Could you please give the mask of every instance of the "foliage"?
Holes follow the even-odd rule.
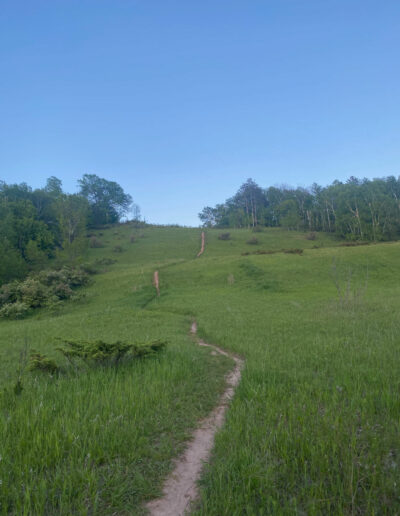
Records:
[[[88,273],[81,266],[75,267],[69,267],[65,266],[60,269],[56,270],[52,270],[42,271],[38,276],[39,280],[46,285],[51,286],[62,283],[65,283],[72,287],[77,287],[85,285],[88,283],[89,279]]]
[[[255,237],[253,237],[249,239],[246,243],[250,245],[257,245],[259,244],[259,240]]]
[[[222,241],[230,240],[231,237],[229,232],[225,232],[227,233],[221,233],[218,237],[219,240],[224,240]]]
[[[104,258],[98,259],[95,261],[95,265],[105,266],[109,266],[114,264],[118,262],[116,261],[118,260],[106,257]]]
[[[245,182],[234,196],[222,204],[218,204],[215,208],[205,207],[199,216],[204,226],[221,228],[226,227],[282,227],[287,229],[307,231],[310,239],[316,230],[333,233],[339,237],[351,240],[381,241],[397,239],[400,235],[400,178],[390,177],[370,180],[352,177],[345,183],[337,181],[326,187],[313,184],[310,188],[270,187],[264,190],[250,179]]]
[[[112,343],[108,343],[101,340],[89,341],[81,341],[63,340],[67,347],[57,348],[65,357],[72,361],[77,358],[82,360],[88,364],[117,364],[124,358],[140,358],[154,354],[163,350],[166,346],[166,342],[160,340],[142,345],[130,344],[125,342],[119,341]]]
[[[39,268],[44,266],[48,260],[48,256],[45,251],[41,250],[39,244],[33,240],[30,240],[27,244],[25,251],[25,259],[28,265],[32,268]]]
[[[28,365],[28,370],[32,372],[37,371],[44,372],[52,374],[55,374],[59,369],[55,361],[36,351],[32,351]]]
[[[91,248],[100,248],[104,247],[103,243],[95,236],[93,236],[90,238],[89,245]]]
[[[46,192],[55,197],[61,197],[63,193],[62,188],[62,181],[56,177],[52,176],[46,180],[46,185],[44,189],[45,191]]]
[[[16,396],[18,396],[22,393],[23,389],[23,387],[22,382],[20,378],[18,378],[13,388],[13,391]]]
[[[94,275],[99,273],[99,269],[97,266],[96,262],[84,262],[79,265],[80,270],[89,275]]]
[[[86,257],[88,245],[87,239],[83,237],[75,239],[71,244],[67,242],[63,243],[63,248],[57,251],[56,264],[62,264],[68,266],[74,266]]]
[[[73,195],[59,194],[56,202],[57,218],[59,224],[62,241],[63,242],[70,245],[77,239],[83,236],[88,222],[89,210],[90,210],[88,201],[80,195],[75,194]]]
[[[368,245],[371,243],[367,241],[345,241],[347,242],[342,242],[341,241],[340,246],[347,247],[354,247],[359,246]]]
[[[73,297],[75,288],[88,284],[89,276],[84,267],[67,267],[65,266],[57,270],[46,270],[34,275],[28,277],[22,281],[15,281],[0,287],[0,318],[21,318],[29,313],[29,309],[33,309],[45,306],[54,306],[54,303]]]
[[[11,319],[21,319],[25,317],[29,312],[29,307],[25,302],[17,301],[13,303],[6,303],[1,306],[0,311],[0,318]]]
[[[3,238],[0,242],[0,286],[2,282],[8,282],[14,279],[18,279],[25,276],[28,270],[28,265],[17,249],[13,247],[11,243],[7,238]],[[1,235],[1,228],[0,233]]]
[[[68,347],[61,347],[57,348],[71,363],[75,364],[75,359],[79,359],[83,361],[88,365],[117,365],[124,359],[136,359],[151,356],[164,350],[167,342],[158,340],[140,345],[134,344],[130,344],[120,341],[112,343],[108,343],[101,340],[91,341],[78,341],[64,340],[63,342]],[[27,368],[28,371],[39,371],[54,374],[59,371],[59,367],[55,361],[37,351],[33,350],[31,353]]]
[[[98,225],[108,222],[118,222],[131,206],[131,197],[123,192],[122,188],[115,182],[111,182],[94,175],[85,175],[79,182],[81,189],[80,194],[67,194],[62,191],[62,182],[53,176],[48,179],[45,188],[34,190],[25,183],[9,185],[0,180],[0,284],[25,277],[29,272],[37,271],[49,266],[52,259],[57,258],[58,262],[74,264],[86,253],[87,243],[85,235],[88,225]],[[93,247],[99,247],[95,238],[90,242]],[[138,206],[134,215],[140,217]]]
[[[46,300],[48,296],[48,290],[45,285],[38,280],[30,277],[25,280],[19,284],[18,291],[18,298],[28,306],[32,308],[37,308],[44,305]]]
[[[266,250],[258,249],[252,252],[246,252],[240,253],[244,256],[255,255],[268,255],[275,254],[281,252],[287,254],[295,254],[302,255],[304,250],[299,248],[288,248],[290,249],[272,250]]]
[[[86,174],[78,181],[80,188],[80,194],[87,199],[90,205],[91,212],[90,217],[90,223],[95,226],[118,222],[129,210],[132,204],[132,197],[124,192],[121,186],[114,182],[101,178],[94,174]]]
[[[13,281],[13,282],[6,284],[1,287],[0,288],[0,306],[18,301],[19,295],[19,289],[20,283],[17,281]]]
[[[303,249],[297,248],[292,248],[290,249],[285,249],[282,251],[286,254],[295,254],[302,255],[303,253]]]

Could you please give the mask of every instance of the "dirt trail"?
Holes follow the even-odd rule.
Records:
[[[198,254],[197,253],[197,257],[201,256],[204,252],[205,248],[205,232],[203,231],[201,235],[201,248]]]
[[[155,288],[157,292],[157,296],[159,297],[160,296],[159,279],[159,272],[155,270],[153,278],[153,283]]]
[[[209,347],[215,352],[231,358],[235,361],[235,367],[226,378],[226,388],[217,405],[206,419],[200,422],[198,429],[194,432],[193,437],[183,455],[175,461],[175,468],[165,482],[162,497],[147,504],[150,516],[182,516],[190,511],[190,505],[198,496],[197,482],[200,477],[203,463],[208,461],[213,447],[215,432],[223,425],[225,413],[232,398],[236,387],[239,383],[241,376],[241,370],[243,366],[243,360],[230,353],[223,350],[216,346],[208,344],[197,338],[198,345]],[[195,321],[191,328],[191,333],[196,336],[197,330],[197,325]]]

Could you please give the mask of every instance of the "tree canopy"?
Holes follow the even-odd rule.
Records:
[[[235,195],[214,207],[206,206],[198,216],[205,227],[254,227],[258,225],[310,231],[323,231],[335,233],[340,237],[356,240],[388,240],[400,238],[400,179],[393,176],[369,180],[352,177],[344,183],[335,180],[331,185],[323,187],[315,183],[309,188],[292,188],[287,186],[262,188],[250,179],[243,183]]]
[[[128,213],[133,201],[131,196],[125,193],[121,186],[117,183],[101,178],[94,174],[85,174],[78,182],[80,189],[80,195],[87,199],[91,208],[90,221],[92,225],[106,224],[118,222],[121,218]]]
[[[33,189],[25,183],[17,184],[10,184],[0,181],[0,283],[25,276],[29,270],[42,267],[62,251],[68,252],[71,257],[82,252],[86,242],[84,237],[87,227],[117,222],[127,213],[132,203],[132,199],[117,183],[105,180],[95,175],[84,175],[79,184],[81,189],[78,194],[70,194],[63,192],[61,180],[53,176],[48,179],[44,188]],[[135,206],[135,218],[140,216],[139,208]]]

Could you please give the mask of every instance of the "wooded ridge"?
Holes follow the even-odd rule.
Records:
[[[250,227],[265,226],[310,231],[322,231],[335,233],[340,237],[352,240],[369,240],[376,241],[397,239],[400,234],[400,179],[393,176],[370,180],[351,177],[344,183],[335,180],[331,185],[323,187],[315,183],[309,188],[292,188],[287,186],[262,188],[251,179],[244,182],[235,195],[214,207],[206,206],[198,216],[205,227]]]

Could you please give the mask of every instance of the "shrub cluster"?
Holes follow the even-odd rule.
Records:
[[[100,248],[104,247],[103,243],[95,236],[93,236],[90,238],[89,245],[91,248]]]
[[[96,265],[103,266],[109,266],[115,263],[117,263],[117,260],[109,258],[100,258],[102,259],[97,259],[95,262],[95,267]]]
[[[28,371],[39,371],[46,372],[51,374],[55,374],[59,369],[55,361],[36,351],[32,351],[30,356],[30,360],[28,366]]]
[[[164,350],[167,344],[165,341],[158,340],[141,344],[130,344],[122,341],[118,341],[113,343],[108,343],[101,340],[89,341],[64,341],[65,347],[57,348],[68,360],[71,365],[76,369],[80,362],[90,367],[103,366],[116,366],[124,360],[137,359],[154,355]],[[38,372],[54,374],[60,372],[60,368],[54,360],[36,351],[32,351],[28,365],[28,370],[32,372]]]
[[[280,251],[269,250],[265,250],[259,249],[253,252],[249,252],[249,251],[241,253],[243,255],[241,256],[256,255],[264,255],[275,254]]]
[[[50,306],[58,303],[63,300],[71,298],[74,294],[74,289],[88,283],[89,277],[89,269],[93,273],[93,269],[89,267],[68,267],[66,266],[58,270],[49,270],[43,271],[36,275],[29,277],[22,281],[14,281],[11,283],[3,285],[0,289],[0,318],[7,318],[18,319],[24,317],[30,310],[45,306]]]
[[[311,232],[309,233],[304,237],[308,240],[309,240],[313,241],[316,240],[317,236],[315,232]]]
[[[221,233],[218,237],[219,240],[224,240],[222,241],[230,240],[231,236],[230,238],[230,233],[228,232],[226,233]]]
[[[304,250],[303,249],[295,248],[289,248],[291,249],[271,250],[263,250],[259,249],[253,252],[245,252],[241,253],[242,256],[257,255],[268,255],[280,253],[282,252],[288,254],[295,254],[302,255]],[[316,245],[315,248],[319,248]]]
[[[340,244],[341,246],[350,247],[359,246],[368,245],[371,243],[368,241],[345,241],[347,242],[343,242]]]
[[[302,255],[303,253],[303,249],[299,248],[292,248],[290,249],[283,249],[282,251],[287,254],[295,254]]]
[[[63,347],[57,348],[66,358],[72,362],[76,359],[82,360],[87,364],[115,364],[119,362],[124,358],[139,358],[157,353],[165,348],[166,342],[159,340],[153,342],[141,344],[131,344],[121,341],[117,341],[114,343],[108,343],[101,340],[91,341],[79,341],[63,340],[67,347]]]
[[[249,239],[246,243],[250,245],[256,245],[260,242],[259,241],[256,237],[251,237],[253,238]]]

